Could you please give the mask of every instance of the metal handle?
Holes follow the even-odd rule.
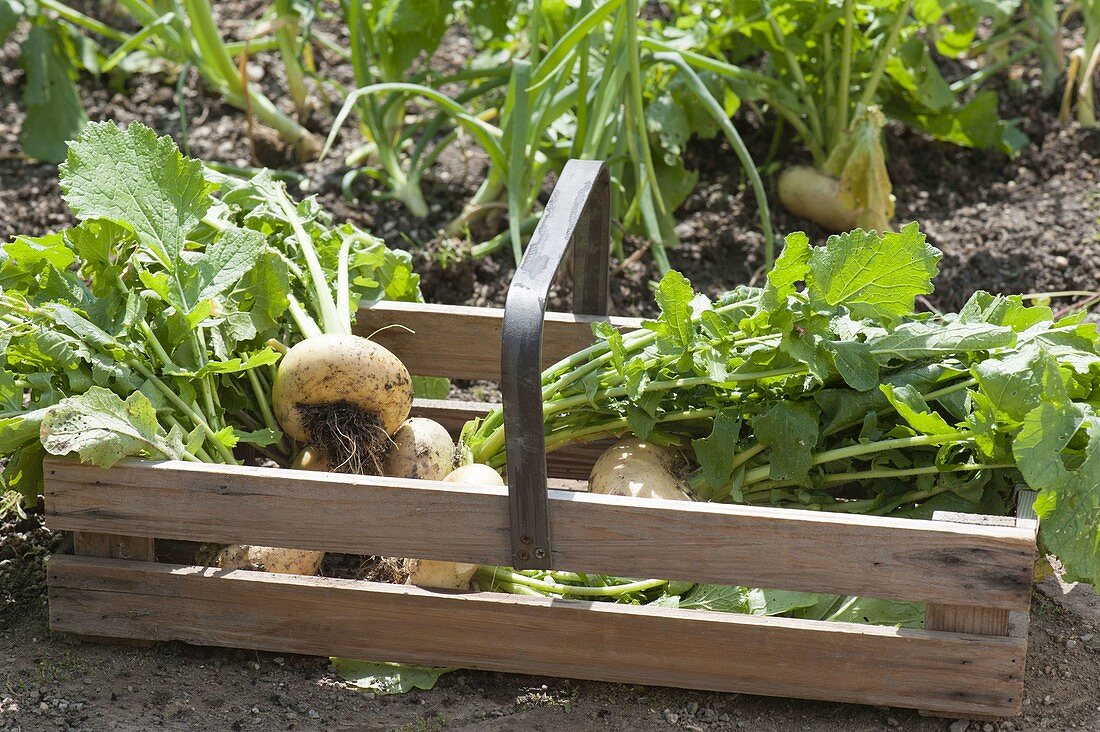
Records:
[[[608,170],[602,162],[569,160],[553,190],[508,291],[504,310],[501,364],[501,384],[506,442],[511,538],[513,565],[519,569],[550,569],[552,564],[547,503],[547,475],[541,382],[541,352],[543,324],[550,287],[571,243],[573,247],[574,294],[573,312],[603,316],[607,310],[610,227],[610,182]]]

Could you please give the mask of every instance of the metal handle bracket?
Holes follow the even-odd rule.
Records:
[[[608,170],[602,162],[569,160],[553,190],[508,291],[505,305],[501,362],[501,384],[506,442],[512,560],[516,569],[551,569],[552,562],[547,500],[547,476],[541,381],[541,351],[543,324],[550,287],[572,243],[574,280],[573,311],[578,314],[605,315],[607,310],[610,232],[610,182]]]

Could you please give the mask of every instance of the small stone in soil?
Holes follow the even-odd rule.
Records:
[[[679,722],[679,715],[666,708],[663,712],[664,717],[668,723],[674,725]]]

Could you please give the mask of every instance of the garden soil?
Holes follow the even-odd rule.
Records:
[[[50,730],[660,730],[963,730],[1100,729],[1100,609],[1091,589],[1045,580],[1034,593],[1024,715],[999,723],[947,722],[903,710],[462,671],[445,675],[433,691],[378,698],[343,684],[326,659],[163,644],[148,649],[84,644],[48,631],[43,566],[48,553],[66,549],[66,538],[46,531],[34,513],[24,521],[8,516],[0,526],[0,732]],[[1036,94],[1036,69],[1023,66],[998,83],[1004,117],[1018,117],[1032,143],[1017,157],[947,146],[892,124],[886,134],[899,222],[916,220],[944,255],[936,291],[924,305],[945,310],[958,308],[975,288],[1008,293],[1092,289],[1100,284],[1100,132],[1059,125],[1055,101]],[[349,220],[412,252],[430,302],[498,306],[514,268],[507,251],[477,262],[466,256],[468,242],[436,235],[478,185],[485,159],[461,144],[446,155],[424,188],[432,207],[427,220],[412,220],[397,203],[370,200],[361,184],[352,185],[360,200],[341,196],[342,160],[356,145],[354,125],[348,125],[327,160],[303,166],[309,183],[296,194],[316,193],[337,218]],[[723,141],[699,141],[688,150],[687,163],[700,171],[700,185],[678,212],[681,243],[670,259],[697,287],[714,294],[762,276],[762,243],[755,206],[733,154]],[[92,119],[139,120],[178,139],[194,155],[239,166],[254,162],[241,114],[204,92],[193,76],[179,100],[172,79],[154,75],[115,82],[83,77],[82,94]],[[57,167],[23,160],[16,152],[23,76],[14,39],[0,48],[0,241],[16,234],[40,235],[72,223],[57,186]],[[612,297],[615,313],[637,315],[651,313],[649,285],[657,275],[638,240],[627,236],[625,262],[613,262]],[[262,3],[233,1],[216,4],[232,32],[245,34]],[[757,162],[767,160],[771,134],[749,116],[742,131]],[[455,65],[469,52],[469,41],[453,31],[432,64]],[[782,165],[804,161],[800,150],[790,142],[764,168],[772,192]],[[254,74],[273,96],[282,96],[280,69],[260,57]],[[778,232],[805,230],[819,242],[824,233],[778,209],[772,213]],[[499,220],[475,227],[474,237],[485,238],[499,230]],[[556,307],[568,305],[567,283],[553,294]],[[332,116],[317,115],[316,129],[325,134]],[[266,148],[264,163],[277,163],[281,151]],[[458,394],[483,398],[485,385]],[[653,647],[653,654],[678,653],[676,648]],[[333,66],[332,74],[348,82],[345,69]],[[730,648],[730,654],[752,654],[752,648]],[[189,132],[181,135],[181,110]]]

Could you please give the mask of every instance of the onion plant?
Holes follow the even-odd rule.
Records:
[[[305,160],[317,154],[321,146],[316,136],[283,111],[255,85],[249,84],[242,64],[248,53],[277,49],[283,51],[291,94],[300,111],[305,103],[301,74],[295,72],[297,55],[303,51],[296,42],[295,5],[285,0],[277,3],[277,37],[261,36],[234,43],[223,40],[209,0],[118,0],[118,8],[142,26],[132,35],[82,13],[57,0],[0,0],[0,40],[7,35],[20,15],[31,20],[33,53],[26,56],[26,63],[34,66],[35,77],[48,82],[49,91],[37,91],[34,85],[28,86],[28,129],[29,154],[51,160],[63,160],[66,140],[75,138],[86,119],[71,79],[79,68],[102,74],[119,67],[134,70],[150,59],[167,59],[197,69],[205,84],[231,104],[248,112],[270,127]],[[92,39],[102,39],[114,46],[109,54]]]
[[[661,270],[669,269],[666,248],[675,242],[673,211],[693,188],[694,178],[674,155],[671,162],[655,153],[657,137],[648,107],[655,95],[653,85],[667,85],[680,76],[687,99],[704,110],[714,128],[727,136],[749,177],[757,201],[769,263],[772,256],[770,217],[763,185],[725,107],[717,101],[697,72],[672,48],[655,54],[642,49],[643,33],[637,0],[609,0],[598,4],[583,0],[575,10],[554,18],[538,3],[531,4],[528,14],[514,24],[518,34],[512,44],[504,94],[493,107],[484,92],[506,80],[498,73],[472,71],[465,77],[482,85],[453,98],[426,84],[387,82],[366,85],[350,94],[329,137],[330,144],[352,109],[358,109],[362,118],[375,120],[370,131],[382,169],[369,173],[386,181],[394,196],[415,204],[415,192],[403,187],[418,180],[394,173],[400,144],[377,145],[379,120],[404,110],[404,103],[395,105],[394,93],[421,100],[470,134],[490,159],[487,174],[478,191],[446,230],[457,235],[484,213],[503,207],[508,211],[509,231],[474,247],[474,255],[485,255],[510,243],[517,262],[522,253],[522,243],[537,221],[536,208],[546,174],[570,157],[607,160],[613,179],[613,212],[622,230],[642,233],[652,242],[654,257]],[[429,150],[422,136],[407,159],[417,177],[453,137],[446,135]]]

